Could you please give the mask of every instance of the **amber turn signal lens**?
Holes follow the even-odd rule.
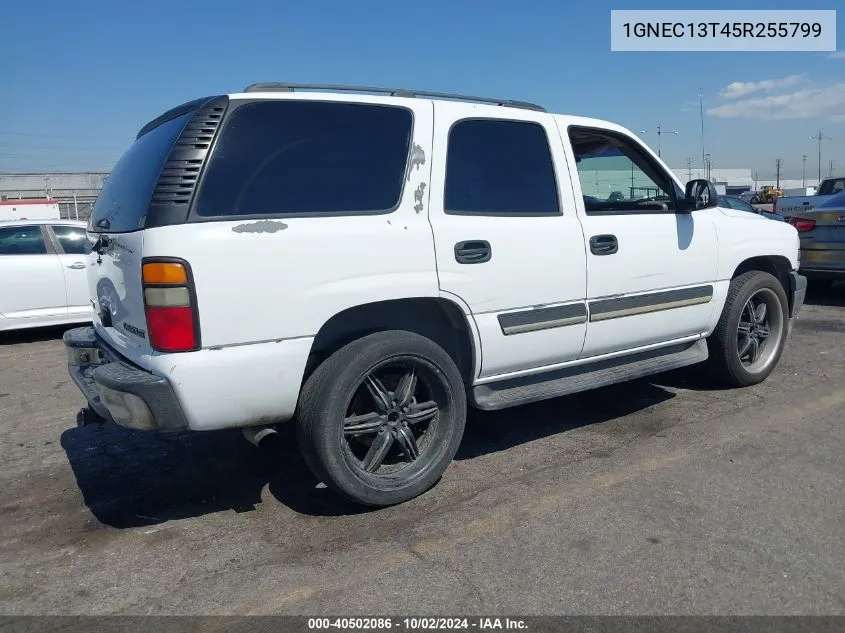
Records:
[[[187,283],[187,273],[183,265],[179,263],[161,262],[153,262],[143,264],[143,279],[144,283],[153,284],[180,284]]]

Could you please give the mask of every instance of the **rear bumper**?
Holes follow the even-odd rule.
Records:
[[[841,280],[845,280],[845,268],[838,269],[830,268],[801,268],[799,273],[809,279],[820,279]]]
[[[102,417],[127,428],[151,430],[174,431],[188,428],[188,423],[178,399],[170,383],[165,379],[130,365],[100,337],[96,333],[93,327],[71,329],[65,333],[63,339],[68,356],[68,370],[72,379],[86,398],[91,408]]]
[[[803,306],[805,299],[807,287],[807,278],[801,274],[791,270],[790,275],[790,289],[791,293],[790,302],[790,318],[794,318],[799,313]]]

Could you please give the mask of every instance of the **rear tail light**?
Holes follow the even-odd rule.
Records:
[[[800,218],[792,217],[789,221],[796,229],[799,233],[802,232],[806,232],[812,230],[816,224],[815,220],[809,219]]]
[[[772,208],[772,212],[774,213],[778,212],[777,211],[778,198],[775,198],[773,202]]]
[[[142,267],[143,290],[147,327],[151,346],[157,351],[166,352],[176,352],[193,351],[200,348],[200,336],[194,284],[189,265],[185,261],[173,258],[150,258],[143,260]]]

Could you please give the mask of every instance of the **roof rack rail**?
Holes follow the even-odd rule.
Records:
[[[247,93],[256,92],[293,92],[297,90],[316,90],[388,94],[392,96],[411,98],[416,97],[422,97],[438,99],[447,99],[476,102],[546,112],[545,108],[539,105],[522,101],[469,96],[456,94],[426,91],[375,87],[313,84],[287,84],[279,82],[263,82],[249,85],[243,91]]]

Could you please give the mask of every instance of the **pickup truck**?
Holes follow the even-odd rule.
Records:
[[[822,180],[817,190],[816,195],[810,196],[804,196],[786,197],[779,199],[774,202],[773,211],[785,217],[787,220],[794,215],[812,210],[815,207],[826,202],[839,192],[845,190],[845,176],[841,176]]]
[[[273,425],[293,423],[304,462],[325,485],[360,504],[379,506],[406,501],[433,486],[453,459],[463,436],[468,406],[488,411],[512,407],[704,362],[719,383],[740,388],[762,382],[775,369],[807,288],[800,274],[797,228],[744,211],[721,207],[715,185],[706,179],[681,183],[658,155],[628,130],[611,122],[548,112],[540,106],[507,100],[392,89],[258,84],[238,93],[213,96],[178,106],[145,125],[113,170],[94,206],[87,230],[92,246],[86,265],[94,324],[64,333],[70,374],[90,404],[79,424],[112,422],[138,430],[203,432],[240,427],[253,444],[274,432]],[[565,417],[571,404],[562,400],[555,414]]]

